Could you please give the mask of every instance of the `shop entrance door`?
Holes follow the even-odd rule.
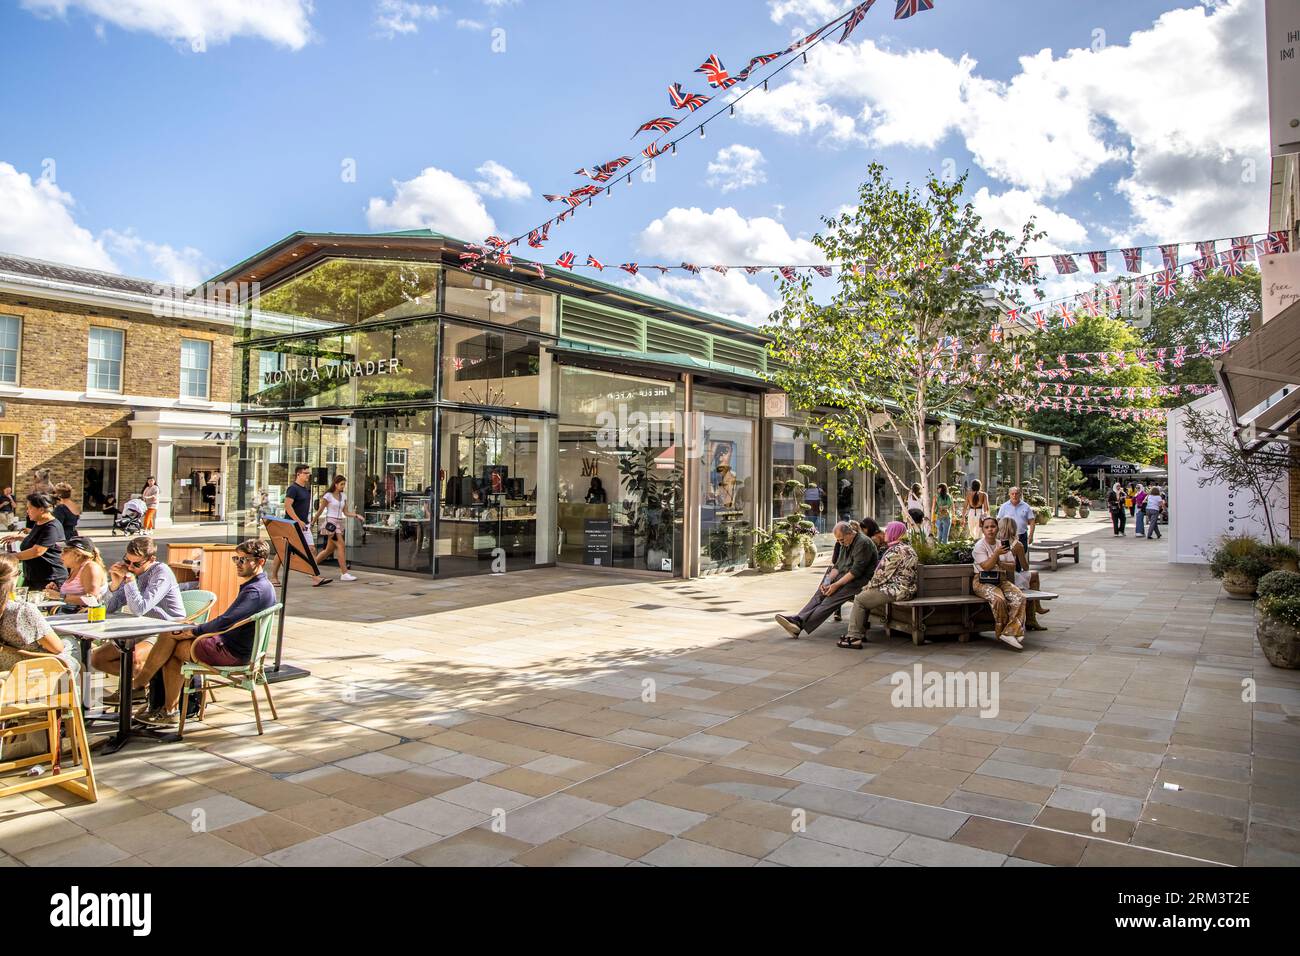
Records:
[[[217,446],[177,446],[174,451],[172,501],[172,517],[174,521],[216,521],[222,519],[222,470],[223,460],[222,449]]]

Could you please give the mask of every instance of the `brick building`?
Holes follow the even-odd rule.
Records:
[[[0,254],[0,485],[12,485],[19,496],[30,490],[36,469],[49,469],[52,482],[68,481],[82,505],[85,526],[108,523],[102,513],[107,496],[115,495],[120,503],[141,490],[149,474],[157,477],[161,491],[157,525],[220,517],[225,450],[232,428],[230,416],[233,309],[185,301],[181,290],[118,275]]]

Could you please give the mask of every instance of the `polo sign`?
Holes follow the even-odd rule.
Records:
[[[402,365],[399,358],[373,360],[341,363],[307,368],[274,370],[263,373],[263,387],[269,387],[287,382],[343,381],[348,379],[393,374],[399,371]]]

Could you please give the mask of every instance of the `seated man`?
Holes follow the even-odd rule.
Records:
[[[108,613],[115,613],[124,609],[134,615],[181,621],[186,615],[179,587],[171,568],[157,560],[157,549],[153,538],[141,535],[128,542],[123,562],[113,564],[109,570],[109,590],[103,601]],[[92,651],[89,658],[90,667],[111,674],[119,674],[120,653],[115,645],[105,644]],[[146,695],[146,682],[139,679],[142,666],[153,645],[153,641],[140,641],[133,648],[134,696],[142,700]],[[117,695],[110,695],[104,702],[117,703]]]
[[[847,633],[837,646],[860,650],[867,641],[866,635],[871,610],[896,601],[909,600],[915,595],[919,562],[916,552],[904,539],[907,529],[902,522],[895,521],[889,524],[882,535],[883,545],[881,556],[867,585],[859,591],[854,600]]]
[[[832,566],[824,576],[820,585],[808,603],[798,614],[790,616],[779,614],[775,616],[775,621],[790,634],[791,638],[798,639],[801,631],[811,634],[843,604],[853,598],[873,573],[878,557],[877,549],[868,531],[854,531],[848,522],[838,522],[833,529],[837,550]],[[875,529],[875,524],[868,519],[863,524]]]
[[[202,624],[160,636],[141,669],[141,682],[147,682],[161,668],[165,686],[164,705],[141,716],[146,722],[162,726],[175,726],[179,721],[179,702],[183,687],[181,669],[186,662],[195,661],[215,667],[230,667],[248,663],[252,655],[257,625],[249,623],[233,626],[278,603],[273,587],[263,570],[271,548],[261,539],[249,539],[240,543],[233,558],[241,584],[236,598],[224,613]]]

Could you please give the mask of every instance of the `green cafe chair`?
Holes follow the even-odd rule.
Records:
[[[207,621],[216,602],[216,595],[212,592],[194,589],[181,592],[182,601],[185,614],[184,622],[188,624],[201,624]]]
[[[248,663],[229,667],[208,665],[197,661],[188,662],[182,665],[183,697],[181,704],[178,737],[183,736],[190,694],[194,692],[192,677],[202,677],[203,685],[198,691],[202,696],[197,720],[203,719],[208,699],[215,699],[214,687],[227,687],[240,689],[249,693],[252,701],[258,735],[264,734],[257,696],[257,686],[262,685],[273,720],[278,718],[264,670],[265,660],[283,605],[278,603],[220,631],[203,636],[219,635],[249,623],[255,624],[254,646]]]

